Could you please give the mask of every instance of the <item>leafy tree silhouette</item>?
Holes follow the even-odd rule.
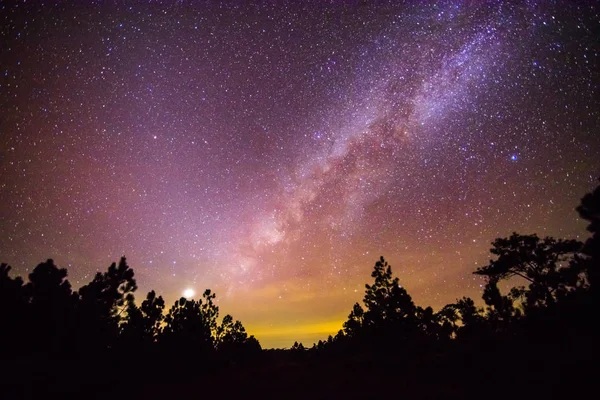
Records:
[[[30,299],[29,308],[28,330],[32,337],[30,342],[31,350],[38,354],[48,353],[58,354],[65,350],[71,342],[73,326],[71,322],[73,317],[72,312],[74,308],[75,302],[70,283],[67,279],[67,270],[58,268],[52,259],[48,259],[47,261],[38,265],[29,276],[29,282],[24,286],[24,290]]]
[[[127,306],[125,320],[121,327],[121,340],[126,348],[131,349],[136,348],[141,351],[148,351],[157,340],[161,331],[161,324],[164,319],[163,313],[165,306],[165,302],[161,296],[157,297],[155,291],[149,292],[139,308],[136,305],[132,294],[128,294],[127,299]]]
[[[583,244],[575,240],[559,240],[549,237],[541,239],[536,235],[522,235],[514,233],[508,238],[498,238],[492,243],[493,247],[490,252],[498,257],[485,266],[479,268],[473,273],[487,277],[488,282],[484,291],[484,299],[486,303],[494,308],[493,314],[499,318],[509,318],[515,312],[511,302],[524,296],[524,303],[525,311],[538,307],[554,305],[558,297],[564,296],[569,292],[585,285],[585,278],[571,268],[572,263]],[[522,287],[514,288],[509,296],[501,296],[497,286],[498,281],[515,277],[516,275],[529,283],[528,288]]]
[[[90,283],[80,288],[78,292],[80,297],[78,312],[78,343],[80,351],[89,351],[100,352],[114,346],[119,334],[119,326],[124,318],[123,312],[127,309],[127,300],[134,300],[130,297],[137,288],[133,270],[128,265],[125,257],[122,257],[118,265],[113,262],[105,273],[98,272]]]
[[[206,320],[210,330],[212,336],[216,338],[218,324],[217,320],[219,315],[219,309],[214,302],[215,297],[216,299],[216,294],[210,291],[210,289],[206,289],[202,296],[204,301],[201,305],[201,309],[203,316]]]
[[[577,241],[516,234],[494,240],[491,251],[493,259],[473,273],[486,277],[486,284],[482,294],[486,309],[478,307],[472,299],[464,297],[436,312],[430,307],[418,307],[393,274],[391,267],[382,256],[375,264],[372,274],[373,282],[365,286],[363,304],[355,303],[342,330],[307,349],[298,341],[288,350],[271,351],[276,374],[285,374],[286,361],[296,360],[290,365],[310,377],[314,368],[334,366],[348,372],[345,365],[358,362],[371,379],[393,367],[392,373],[416,379],[415,389],[430,384],[429,371],[440,365],[436,381],[461,382],[467,376],[475,396],[489,386],[506,387],[506,372],[518,366],[527,369],[527,373],[510,377],[514,385],[525,385],[537,398],[555,394],[549,383],[564,381],[587,385],[596,378],[595,363],[598,353],[598,330],[594,318],[598,305],[600,218],[600,191],[599,187],[583,197],[577,211],[590,224],[587,228],[592,235],[584,244]],[[92,382],[83,375],[95,376],[114,367],[116,357],[148,361],[157,359],[168,364],[176,360],[180,367],[169,377],[180,379],[183,373],[219,371],[229,379],[233,371],[248,373],[254,369],[241,370],[239,366],[257,366],[262,349],[257,339],[249,335],[241,322],[227,314],[220,322],[214,293],[207,289],[199,300],[178,299],[164,317],[165,301],[152,290],[138,307],[133,294],[138,286],[124,256],[118,264],[114,263],[103,273],[98,272],[90,283],[73,292],[65,269],[58,268],[51,259],[38,265],[29,275],[26,283],[20,278],[11,278],[9,265],[0,264],[0,359],[44,371],[46,381],[59,381],[64,367],[71,367],[69,374],[82,370],[76,381]],[[100,381],[108,388],[118,376],[121,386],[134,388],[133,372],[126,374],[111,374]],[[162,371],[154,367],[136,377],[142,381],[157,377]],[[512,278],[525,282],[503,294],[498,286],[512,282]],[[568,395],[573,389],[573,385],[558,386]],[[27,374],[16,372],[8,379]],[[386,386],[370,385],[369,390]]]
[[[192,299],[189,300],[182,297],[174,303],[165,318],[165,324],[160,339],[164,351],[171,357],[181,357],[182,354],[189,354],[196,357],[209,356],[213,350],[213,338],[211,335],[211,322],[208,316],[204,313],[201,300],[196,301]]]
[[[484,289],[482,297],[485,303],[488,307],[487,312],[487,316],[488,322],[492,328],[499,331],[507,328],[508,324],[521,317],[521,310],[515,307],[514,300],[519,298],[524,289],[520,288],[513,288],[508,296],[502,295],[497,285],[498,281],[498,277],[494,277],[489,279]]]
[[[367,325],[379,323],[383,321],[395,321],[407,318],[414,317],[416,309],[411,297],[399,283],[399,278],[393,277],[391,267],[382,256],[376,263],[373,271],[371,275],[375,280],[373,285],[366,285],[366,292],[363,300],[367,310],[364,316],[364,320]]]
[[[456,304],[450,304],[445,306],[439,311],[435,315],[435,319],[439,325],[438,331],[439,339],[442,340],[452,339],[456,338],[457,332],[459,328],[458,323],[457,323],[460,318],[458,314]]]
[[[240,321],[233,321],[233,317],[228,314],[223,318],[222,323],[217,329],[218,333],[218,346],[225,345],[229,343],[237,343],[245,341],[247,338],[247,334],[245,330]]]
[[[223,319],[221,324],[217,329],[216,347],[220,357],[229,362],[244,362],[256,358],[261,349],[260,344],[256,338],[248,335],[244,327],[240,321],[234,321],[232,316],[228,314]]]
[[[2,347],[2,356],[6,358],[11,358],[18,355],[28,332],[26,325],[29,321],[26,317],[29,311],[28,307],[29,298],[25,290],[23,281],[20,277],[12,278],[9,275],[11,267],[4,263],[0,264],[0,319],[2,326],[0,329],[0,344]]]
[[[364,311],[362,307],[359,303],[355,303],[351,312],[348,317],[348,319],[343,325],[345,335],[349,337],[357,337],[361,334],[363,326],[364,320]]]
[[[575,295],[568,298],[562,310],[564,326],[568,326],[569,337],[576,335],[576,339],[580,346],[586,348],[585,354],[589,357],[580,362],[581,365],[595,365],[600,353],[600,329],[593,315],[597,315],[600,302],[600,184],[592,192],[585,195],[576,209],[581,218],[589,222],[586,230],[592,234],[585,242],[581,251],[582,255],[571,264],[576,273],[583,273],[589,285],[588,291],[580,291]],[[587,379],[594,383],[597,376],[597,369],[588,367],[580,373],[579,379]],[[574,369],[574,371],[581,371],[581,369]]]
[[[456,310],[461,319],[462,325],[457,332],[457,337],[472,338],[476,336],[487,323],[481,309],[477,308],[474,301],[468,297],[463,297],[456,302],[458,303],[448,306]]]
[[[157,297],[153,290],[147,294],[146,298],[142,303],[140,309],[144,317],[144,333],[146,337],[151,338],[153,342],[160,332],[160,325],[164,318],[163,311],[165,307],[165,303],[161,295]]]
[[[426,336],[436,341],[442,339],[441,334],[440,316],[436,312],[435,314],[432,307],[423,308],[416,306],[416,317],[418,326],[421,332]]]
[[[393,278],[391,266],[381,257],[376,263],[371,275],[374,279],[374,283],[365,285],[366,290],[363,301],[366,308],[363,319],[363,325],[367,331],[367,335],[372,338],[367,340],[381,350],[390,351],[389,346],[404,346],[407,340],[415,339],[418,331],[418,325],[416,313],[417,309],[410,296],[404,288],[400,286],[398,277]]]
[[[292,346],[290,349],[291,351],[298,352],[304,352],[306,349],[303,344],[296,341]]]
[[[399,283],[399,279],[393,276],[391,267],[384,258],[380,257],[376,263],[371,275],[375,283],[365,285],[365,294],[363,299],[364,309],[359,303],[355,303],[347,321],[343,325],[343,330],[339,331],[333,341],[337,347],[354,351],[367,351],[386,352],[398,350],[406,345],[409,341],[424,339],[426,335],[424,325],[435,324],[436,317],[431,308],[424,310],[416,307],[411,297]],[[428,322],[419,321],[419,317],[425,317],[430,318]],[[431,335],[437,338],[437,333]]]
[[[589,222],[587,229],[592,235],[585,243],[581,251],[587,258],[579,261],[588,278],[590,285],[593,287],[595,295],[598,296],[598,288],[600,280],[600,184],[591,193],[587,193],[581,200],[580,204],[576,209],[581,218]]]

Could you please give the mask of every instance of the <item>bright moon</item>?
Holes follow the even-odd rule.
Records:
[[[195,295],[195,291],[192,289],[190,288],[188,288],[183,291],[183,296],[188,299],[193,297]]]

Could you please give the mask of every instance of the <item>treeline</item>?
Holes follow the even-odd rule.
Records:
[[[443,352],[455,345],[504,347],[509,343],[512,348],[526,346],[528,351],[538,348],[542,351],[565,352],[564,357],[574,357],[572,343],[577,341],[579,352],[587,346],[595,347],[599,331],[594,317],[599,310],[600,262],[600,185],[591,193],[585,195],[576,209],[581,218],[589,222],[587,229],[592,235],[585,243],[575,240],[567,240],[514,233],[509,237],[496,239],[490,251],[494,258],[488,264],[477,269],[474,273],[484,277],[486,282],[482,296],[484,307],[478,307],[473,299],[464,297],[436,312],[430,307],[423,308],[415,305],[411,297],[401,285],[398,277],[393,276],[391,267],[383,257],[378,260],[371,275],[374,280],[373,284],[367,284],[362,304],[355,303],[342,329],[335,335],[308,348],[297,342],[290,348],[297,353],[320,354],[349,354],[366,353],[385,356],[393,354],[422,355],[428,352]],[[498,286],[503,282],[516,285],[504,294]]]
[[[253,336],[249,336],[240,321],[236,321],[228,314],[219,321],[219,308],[214,304],[215,294],[207,289],[199,300],[181,298],[174,303],[165,315],[165,301],[152,290],[138,306],[133,295],[137,288],[133,273],[124,256],[118,264],[114,263],[103,273],[98,272],[91,282],[74,291],[67,279],[67,271],[57,267],[51,259],[38,265],[29,275],[26,284],[20,277],[14,278],[9,276],[10,267],[4,263],[0,267],[0,339],[2,359],[78,359],[97,360],[112,357],[116,354],[125,354],[129,357],[172,359],[184,358],[197,360],[201,359],[240,362],[260,354],[261,346]]]
[[[183,381],[195,382],[190,394],[202,381],[204,393],[214,390],[231,398],[258,392],[301,399],[319,392],[322,397],[373,398],[399,389],[389,381],[401,379],[405,394],[412,398],[480,398],[483,392],[487,398],[555,398],[590,391],[597,375],[598,340],[600,333],[596,319],[600,297],[600,186],[583,197],[576,210],[587,223],[591,236],[584,242],[516,234],[493,241],[490,262],[473,272],[485,278],[482,307],[466,296],[438,311],[417,306],[383,257],[375,263],[371,284],[367,284],[362,304],[356,302],[338,334],[307,348],[296,342],[291,349],[262,351],[259,342],[229,315],[219,320],[219,308],[214,304],[215,294],[207,289],[199,300],[178,299],[165,314],[165,301],[152,290],[138,306],[133,295],[137,288],[134,274],[124,257],[78,290],[72,290],[66,270],[56,267],[51,259],[36,266],[26,281],[9,276],[10,267],[3,263],[0,270],[0,360],[14,372],[0,376],[0,380],[17,382],[11,395],[22,394],[22,388],[51,386],[65,375],[74,376],[68,386],[61,383],[56,390],[61,393],[77,383],[85,387],[85,395],[97,394],[100,386],[95,376],[103,376],[102,387],[129,398],[164,377],[178,385]],[[171,394],[172,386],[163,394],[153,393],[158,399]],[[28,392],[34,399],[42,395],[44,390]],[[33,383],[26,375],[41,377]],[[499,289],[513,285],[509,291]]]

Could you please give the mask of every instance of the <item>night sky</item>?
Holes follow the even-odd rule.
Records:
[[[309,344],[339,330],[354,302],[360,300],[376,259],[383,254],[417,304],[438,308],[464,295],[480,298],[482,281],[470,272],[487,261],[491,240],[516,232],[585,239],[585,224],[573,210],[582,196],[596,186],[600,170],[600,3],[589,1],[528,1],[368,2],[356,1],[247,3],[186,1],[14,3],[1,1],[0,20],[0,260],[13,266],[15,274],[25,275],[48,257],[67,270],[75,289],[125,254],[136,274],[139,299],[153,288],[170,304],[187,289],[216,291],[222,315],[229,312],[267,347],[288,347],[296,340]]]

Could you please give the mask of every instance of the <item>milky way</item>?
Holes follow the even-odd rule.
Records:
[[[361,298],[375,260],[384,254],[417,304],[439,307],[464,295],[480,298],[481,282],[470,273],[487,260],[491,240],[514,231],[584,239],[586,230],[573,209],[581,197],[595,186],[600,170],[599,56],[600,18],[598,2],[265,2],[168,2],[2,3],[0,13],[2,44],[0,52],[0,258],[22,276],[48,257],[69,270],[69,278],[76,288],[124,254],[135,271],[141,293],[154,288],[171,302],[186,290],[215,289],[222,311],[242,320],[265,346],[289,346],[295,339],[310,343],[338,330],[354,302]]]

